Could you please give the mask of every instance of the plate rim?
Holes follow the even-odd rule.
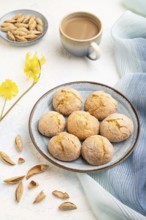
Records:
[[[3,18],[11,13],[15,13],[18,12],[20,13],[22,11],[26,11],[31,12],[31,11],[36,13],[43,17],[44,21],[45,19],[46,30],[41,33],[43,34],[40,34],[37,38],[30,41],[24,42],[12,41],[2,36],[0,32],[0,35],[1,39],[5,40],[5,41],[14,46],[30,46],[34,44],[42,38],[46,33],[48,29],[48,21],[46,17],[41,13],[38,11],[31,9],[24,9],[20,8],[22,9],[18,9],[16,10],[10,11],[6,13],[0,17],[0,20],[3,19]]]
[[[30,137],[33,144],[37,150],[43,157],[56,166],[66,170],[81,173],[85,173],[96,172],[104,170],[106,170],[115,166],[118,164],[119,164],[128,158],[135,148],[139,138],[140,130],[140,122],[137,111],[136,110],[132,103],[130,102],[128,98],[116,89],[112,87],[102,83],[90,81],[74,81],[70,82],[64,83],[54,87],[46,92],[37,100],[33,106],[29,116],[28,126],[29,132]],[[55,90],[64,86],[67,86],[75,84],[82,84],[86,83],[103,86],[108,88],[119,94],[123,98],[128,102],[132,109],[136,118],[138,127],[137,128],[137,132],[135,140],[132,147],[123,158],[122,158],[113,164],[106,166],[108,167],[103,167],[94,169],[94,165],[92,170],[81,170],[73,168],[66,167],[53,161],[49,158],[41,151],[39,147],[35,141],[35,139],[33,136],[33,134],[31,128],[31,123],[33,115],[38,103],[39,103],[41,99],[42,99],[47,95],[54,90]],[[92,165],[91,166],[92,168]]]

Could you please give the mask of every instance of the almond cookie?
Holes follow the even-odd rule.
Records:
[[[98,134],[99,132],[99,124],[98,119],[97,119],[89,113],[84,111],[75,111],[68,117],[67,122],[67,128],[68,132],[75,135],[81,140],[83,140],[92,135]]]
[[[101,165],[106,163],[110,161],[111,161],[114,151],[114,149],[112,145],[107,138],[104,137],[99,135],[89,136],[83,143],[82,146],[81,153],[84,159],[91,165]]]
[[[92,93],[87,97],[85,104],[85,110],[89,112],[89,113],[97,118],[97,119],[102,120],[111,114],[116,112],[116,111],[118,104],[116,100],[109,94],[104,92],[105,91],[96,91]]]
[[[125,115],[123,114],[115,113],[113,114],[112,114],[103,120],[100,125],[100,133],[101,135],[107,137],[109,141],[114,142],[120,142],[127,139],[133,132],[134,127],[133,124],[132,120]]]
[[[38,129],[41,134],[45,136],[51,137],[58,134],[64,130],[66,122],[64,116],[57,112],[53,111],[49,111],[43,115],[40,119],[38,125]]]
[[[80,110],[82,106],[82,99],[80,95],[76,90],[68,88],[63,88],[61,89],[54,95],[53,100],[53,106],[56,111],[62,113],[64,115],[68,115],[72,113],[74,111]]]
[[[49,142],[48,146],[48,150],[53,157],[59,160],[64,161],[71,161],[75,160],[80,156],[81,150],[81,144],[78,138],[75,136],[66,132],[62,132],[56,136],[52,137],[50,141]]]

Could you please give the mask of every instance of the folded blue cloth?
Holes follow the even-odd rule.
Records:
[[[144,0],[124,0],[122,1],[125,6],[131,10],[144,16],[146,16],[146,1]]]
[[[98,219],[103,220],[146,220],[146,147],[146,72],[146,18],[140,16],[128,11],[118,20],[112,29],[112,35],[114,43],[117,68],[122,78],[116,85],[115,88],[121,92],[132,102],[138,113],[140,121],[141,129],[139,140],[137,145],[134,151],[129,158],[122,163],[106,171],[98,173],[82,174],[78,174],[78,177],[82,185],[94,213]]]
[[[122,76],[129,73],[146,72],[146,27],[146,18],[143,17],[139,15],[137,15],[129,11],[128,10],[125,14],[120,17],[113,27],[111,32],[114,43],[113,45],[115,50],[115,56],[117,68],[120,74],[120,76]]]

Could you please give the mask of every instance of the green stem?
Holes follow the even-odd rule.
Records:
[[[21,99],[21,98],[31,90],[37,82],[33,82],[31,86],[18,98],[10,108],[6,111],[4,115],[3,114],[7,99],[5,99],[4,105],[2,109],[2,111],[0,116],[0,120],[1,122],[12,109],[14,106],[15,108],[15,106]],[[39,68],[40,66],[40,72],[41,70],[41,65],[39,60],[38,58]],[[38,77],[39,80],[41,74],[41,72]]]
[[[17,99],[14,103],[6,112],[2,117],[3,111],[6,103],[6,99],[2,110],[2,111],[0,119],[1,122],[11,110],[21,99],[21,98],[31,90],[37,82],[33,82],[31,86]]]
[[[2,119],[3,114],[6,104],[7,98],[5,98],[4,103],[0,116],[0,122]]]

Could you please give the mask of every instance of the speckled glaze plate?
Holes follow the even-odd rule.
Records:
[[[134,108],[128,99],[123,95],[121,93],[110,87],[99,83],[89,82],[72,82],[70,83],[64,84],[56,87],[50,90],[46,93],[37,101],[32,110],[30,115],[29,122],[29,130],[31,139],[33,143],[36,148],[42,155],[44,157],[52,163],[60,167],[71,171],[80,172],[90,172],[103,170],[114,166],[118,164],[127,158],[132,152],[136,145],[138,139],[140,127],[139,122],[138,116]],[[97,166],[93,166],[88,164],[82,157],[72,162],[63,162],[56,159],[52,157],[48,151],[47,146],[50,139],[45,137],[39,133],[37,128],[38,122],[41,116],[46,112],[53,109],[52,104],[52,96],[62,87],[67,87],[76,89],[81,95],[84,103],[86,99],[89,94],[95,91],[101,90],[110,94],[114,98],[118,101],[119,105],[117,112],[124,114],[131,118],[134,124],[134,131],[132,135],[126,140],[122,142],[113,144],[115,152],[111,161],[103,165]]]
[[[43,32],[35,39],[31,40],[27,42],[21,42],[9,40],[7,37],[7,33],[0,30],[0,37],[6,41],[10,44],[14,46],[23,47],[33,45],[39,42],[43,37],[46,33],[48,29],[48,22],[44,15],[43,15],[40,13],[36,11],[28,9],[20,9],[18,10],[12,11],[6,14],[0,18],[0,24],[2,24],[5,20],[9,20],[10,19],[19,13],[21,13],[25,15],[29,15],[38,17],[39,18],[43,21]]]

